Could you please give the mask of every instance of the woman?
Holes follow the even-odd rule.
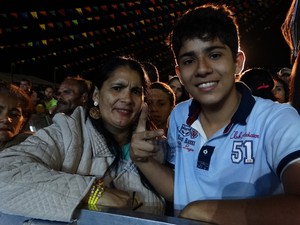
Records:
[[[171,112],[175,105],[175,95],[173,91],[170,87],[170,86],[162,82],[153,82],[155,83],[151,83],[151,84],[148,97],[147,102],[149,106],[150,117],[152,121],[153,121],[157,128],[162,129],[164,129],[165,133],[167,133],[168,127],[168,122],[169,116]]]
[[[93,96],[93,106],[87,108],[88,115],[86,115],[85,110],[82,106],[77,107],[70,116],[59,113],[55,115],[51,126],[41,129],[20,145],[4,150],[0,157],[0,211],[7,213],[42,219],[62,221],[71,221],[74,210],[81,204],[87,204],[94,208],[100,205],[118,207],[132,206],[131,196],[134,195],[146,205],[152,205],[157,209],[164,206],[164,202],[147,186],[129,157],[129,143],[143,104],[143,99],[149,82],[140,63],[133,59],[117,57],[112,59],[103,65],[99,74],[94,81],[95,89]]]
[[[33,89],[30,96],[31,101],[34,108],[34,113],[46,113],[46,109],[43,100],[44,102],[44,94],[41,92],[37,90]]]
[[[21,89],[15,85],[3,82],[0,82],[0,150],[19,143],[27,138],[31,133],[26,132],[22,132],[22,128],[27,121],[31,114],[32,110],[30,99],[26,93]]]
[[[289,100],[289,88],[285,81],[280,78],[275,76],[273,79],[274,81],[274,87],[272,91],[276,99],[279,103],[287,103]]]
[[[190,98],[188,93],[178,77],[178,76],[174,75],[176,76],[170,77],[170,78],[167,84],[171,87],[175,94],[176,98],[176,104],[180,103],[181,102],[189,99]]]

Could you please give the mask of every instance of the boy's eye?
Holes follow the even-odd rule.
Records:
[[[211,55],[210,53],[210,58],[213,59],[217,59],[221,57],[221,54],[219,53],[212,53]]]
[[[188,65],[192,63],[194,61],[191,59],[187,59],[183,61],[184,66],[185,65]]]

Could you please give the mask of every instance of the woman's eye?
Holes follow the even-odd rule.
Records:
[[[21,113],[19,112],[12,112],[11,111],[10,116],[14,118],[18,118],[21,117]]]
[[[123,88],[120,86],[113,86],[112,89],[116,91],[119,91]]]
[[[141,95],[142,94],[142,90],[138,89],[133,89],[132,92],[137,95]]]

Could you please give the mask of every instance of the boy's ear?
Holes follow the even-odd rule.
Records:
[[[182,84],[182,79],[180,71],[178,64],[175,65],[175,70],[176,74]]]
[[[243,71],[246,58],[246,57],[243,51],[239,51],[237,54],[236,59],[236,69],[235,74],[239,74]]]

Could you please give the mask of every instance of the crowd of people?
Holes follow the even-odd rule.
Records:
[[[47,220],[74,221],[74,210],[84,205],[93,210],[106,206],[142,211],[144,207],[152,207],[152,213],[163,215],[172,211],[174,216],[217,224],[300,224],[300,141],[299,137],[300,116],[289,96],[292,91],[290,83],[297,69],[282,68],[275,75],[263,68],[244,68],[246,56],[240,48],[238,24],[232,12],[224,5],[206,4],[187,11],[177,22],[170,35],[171,46],[176,64],[176,75],[171,75],[167,82],[160,81],[158,69],[150,62],[141,62],[135,58],[116,56],[107,59],[90,80],[79,77],[66,77],[57,88],[49,86],[42,91],[35,89],[28,79],[21,80],[19,85],[0,82],[0,212]],[[39,122],[40,114],[46,123]]]

